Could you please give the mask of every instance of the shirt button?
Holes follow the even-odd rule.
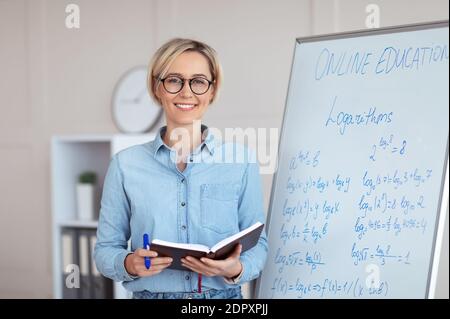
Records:
[[[184,183],[185,179],[183,177],[181,180],[181,183]]]
[[[187,274],[185,277],[186,280],[189,280],[190,278],[189,274],[188,276]]]
[[[183,224],[181,228],[183,229],[181,230],[186,230],[186,226],[184,225]]]
[[[182,206],[184,207],[186,204],[185,202],[182,202],[181,205]]]

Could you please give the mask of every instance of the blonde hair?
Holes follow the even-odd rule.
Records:
[[[215,100],[218,94],[218,91],[222,83],[223,75],[221,66],[218,59],[218,56],[215,50],[206,44],[195,40],[179,38],[174,38],[163,45],[157,50],[149,64],[149,68],[147,80],[147,87],[151,96],[157,103],[161,105],[161,101],[157,98],[156,91],[161,83],[160,79],[164,78],[174,60],[181,54],[187,51],[192,52],[197,52],[203,55],[207,59],[212,77],[214,92],[210,102],[211,103]]]

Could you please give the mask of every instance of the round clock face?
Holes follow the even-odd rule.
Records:
[[[119,130],[125,133],[142,133],[151,129],[153,125],[157,122],[162,112],[162,108],[151,99],[147,90],[147,68],[143,66],[134,68],[127,72],[119,81],[115,89],[112,104],[113,118]]]

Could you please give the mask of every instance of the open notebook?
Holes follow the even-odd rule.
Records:
[[[158,252],[158,256],[167,257],[173,257],[173,262],[169,268],[172,269],[186,270],[186,268],[181,265],[181,258],[188,256],[197,257],[195,258],[207,257],[213,259],[225,259],[232,253],[236,245],[240,243],[242,246],[242,252],[243,252],[254,247],[257,243],[261,234],[264,224],[257,222],[251,226],[233,235],[222,240],[210,248],[204,245],[196,244],[177,243],[156,239],[152,240],[150,248],[152,250]]]

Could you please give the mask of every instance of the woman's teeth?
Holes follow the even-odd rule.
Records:
[[[177,108],[179,108],[185,110],[189,110],[194,108],[195,106],[195,104],[175,104]]]

